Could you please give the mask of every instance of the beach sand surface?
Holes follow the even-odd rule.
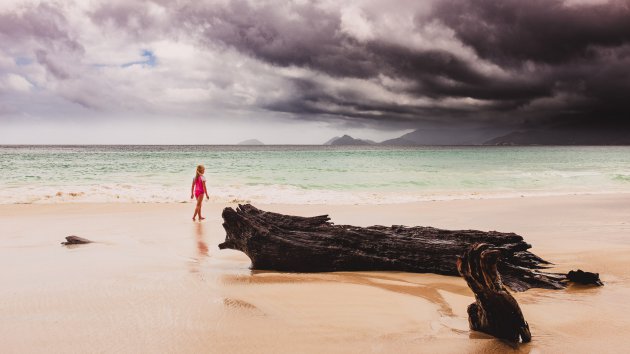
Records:
[[[307,216],[329,214],[335,223],[364,226],[401,224],[456,229],[473,229],[517,232],[533,245],[532,252],[556,264],[555,270],[566,271],[579,268],[600,273],[605,287],[572,286],[562,291],[536,289],[514,294],[530,326],[533,342],[516,347],[468,328],[466,306],[475,300],[462,278],[397,272],[349,272],[302,274],[249,270],[250,260],[240,252],[216,248],[225,236],[220,215],[225,204],[204,205],[205,222],[191,222],[193,204],[86,204],[0,205],[0,349],[1,353],[66,352],[297,353],[563,353],[626,353],[630,326],[630,199],[623,195],[564,196],[442,201],[384,205],[256,205],[264,210]],[[59,245],[70,234],[94,240],[92,244],[67,247]]]

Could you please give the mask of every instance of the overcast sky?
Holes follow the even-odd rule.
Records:
[[[392,138],[419,127],[459,129],[512,129],[567,127],[612,127],[627,130],[630,113],[630,0],[587,0],[291,1],[93,1],[89,0],[41,2],[3,0],[0,4],[0,143],[142,143],[225,144],[257,137],[266,143],[321,143],[340,133],[377,140]]]

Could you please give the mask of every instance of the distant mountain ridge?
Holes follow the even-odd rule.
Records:
[[[583,127],[578,128],[557,127],[545,129],[536,129],[508,132],[504,130],[494,129],[479,130],[473,129],[419,129],[396,138],[377,143],[371,140],[357,139],[347,135],[330,139],[324,145],[371,145],[406,146],[485,145],[630,145],[630,129],[595,128],[587,129]]]
[[[323,145],[332,145],[332,143],[340,138],[340,136],[336,136],[332,138],[325,142]]]
[[[356,139],[348,135],[342,135],[344,136],[338,138],[334,138],[328,141],[330,143],[327,145],[334,145],[338,146],[343,145],[372,145],[377,144],[376,142],[369,140],[360,139]]]
[[[491,130],[465,129],[437,129],[418,129],[412,132],[405,134],[398,138],[386,140],[380,143],[383,145],[405,146],[416,145],[481,145],[488,140],[493,138],[501,134],[505,134],[505,130],[499,130],[495,129]]]
[[[505,131],[493,130],[486,130],[482,131],[470,129],[466,130],[440,129],[418,129],[414,131],[393,139],[389,139],[379,143],[370,140],[354,138],[348,135],[344,135],[341,137],[334,137],[323,144],[326,145],[378,145],[401,146],[444,145],[481,145],[488,140],[505,133]]]
[[[238,143],[238,145],[265,145],[264,143],[256,139],[249,139]]]
[[[500,136],[489,140],[484,143],[486,145],[630,145],[630,131],[622,129],[556,129],[533,129],[531,130],[519,131]]]

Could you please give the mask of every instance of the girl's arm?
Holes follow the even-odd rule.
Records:
[[[204,191],[207,199],[209,199],[209,197],[207,191],[206,182],[204,179],[203,183]]]
[[[191,190],[191,199],[193,199],[194,193],[194,189],[195,183],[194,178],[192,183]]]

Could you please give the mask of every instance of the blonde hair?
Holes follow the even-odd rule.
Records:
[[[201,174],[201,171],[205,171],[205,169],[204,165],[198,165],[196,169],[196,175],[195,180],[197,180]]]

